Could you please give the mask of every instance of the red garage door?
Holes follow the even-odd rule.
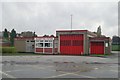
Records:
[[[66,34],[68,35],[60,35],[60,52],[61,54],[65,54],[66,56],[66,54],[71,55],[79,55],[83,53],[83,34],[70,34],[72,35],[68,34],[70,35]]]
[[[91,42],[90,45],[90,53],[93,54],[104,54],[104,42]]]

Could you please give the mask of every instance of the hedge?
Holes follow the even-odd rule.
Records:
[[[15,47],[0,47],[0,52],[5,53],[16,53],[16,51]]]
[[[112,45],[112,51],[120,51],[120,45]]]

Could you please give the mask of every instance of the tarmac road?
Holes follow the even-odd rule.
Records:
[[[115,56],[118,54],[114,54],[116,55],[105,57],[98,57],[80,56],[67,56],[53,55],[49,55],[31,56],[4,56],[2,57],[2,61],[0,62],[2,66],[2,71],[0,71],[0,74],[2,74],[2,77],[5,78],[118,78],[118,56]]]

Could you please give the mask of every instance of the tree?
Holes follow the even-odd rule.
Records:
[[[16,32],[13,28],[10,34],[10,38],[11,46],[14,46],[14,38],[16,38]]]
[[[5,28],[3,33],[3,37],[8,40],[8,38],[9,38],[7,29]]]
[[[48,37],[50,36],[45,34],[43,37]]]
[[[50,37],[54,37],[54,35],[50,35]]]
[[[35,32],[33,33],[34,37],[38,37],[37,36]]]
[[[101,26],[99,26],[97,30],[97,36],[100,37],[101,35]]]

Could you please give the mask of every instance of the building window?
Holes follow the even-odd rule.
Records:
[[[49,42],[52,42],[52,40],[49,40]]]
[[[45,40],[45,42],[48,42],[48,40]]]
[[[29,42],[29,40],[26,41]]]
[[[32,41],[30,42],[34,42],[36,41]]]
[[[43,40],[40,40],[40,42],[43,42]]]
[[[36,42],[39,42],[39,40],[36,40]]]
[[[43,39],[39,40],[35,40],[35,44],[37,45],[34,45],[38,48],[52,48],[53,46],[53,40],[47,39]]]
[[[53,45],[54,44],[50,43],[50,47],[53,47]]]
[[[43,43],[38,43],[37,42],[36,47],[43,47]]]
[[[106,43],[106,47],[108,47],[108,43]]]
[[[51,43],[45,43],[45,47],[52,47],[54,45]]]
[[[45,43],[45,47],[50,47],[50,43]]]

